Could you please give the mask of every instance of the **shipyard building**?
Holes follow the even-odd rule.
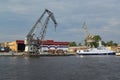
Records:
[[[68,46],[69,48],[68,44],[69,46],[69,42],[62,42],[51,40],[44,40],[42,43],[41,48],[42,46],[42,51],[45,52],[51,52],[56,50],[57,51],[61,51],[59,50],[64,51],[68,51]],[[1,45],[5,45],[3,46],[8,47],[11,48],[9,49],[15,52],[24,52],[25,48],[24,40],[17,40],[15,41],[9,42],[5,42]]]

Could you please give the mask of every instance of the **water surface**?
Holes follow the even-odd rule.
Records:
[[[0,57],[0,80],[120,80],[120,57],[118,56],[108,56],[104,55],[106,56],[71,56],[67,56],[49,57],[51,56],[43,57]]]

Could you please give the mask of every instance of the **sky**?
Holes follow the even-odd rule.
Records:
[[[95,35],[100,35],[103,41],[107,42],[108,41],[112,40],[113,42],[120,43],[120,0],[0,0],[0,42],[2,42],[7,41],[7,42],[11,41],[20,40],[24,40],[27,34],[44,11],[46,9],[47,9],[54,13],[54,15],[58,24],[58,25],[55,32],[53,21],[52,23],[52,21],[49,22],[47,32],[45,38],[45,39],[59,41],[69,41],[67,42],[74,41],[80,43],[81,43],[84,41],[86,34],[82,28],[82,24],[85,22],[86,22],[87,28],[89,33]]]

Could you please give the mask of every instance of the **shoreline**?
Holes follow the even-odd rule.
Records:
[[[47,56],[52,56],[50,57],[55,56],[77,56],[77,54],[73,53],[60,54],[56,54],[44,53],[37,55],[28,55],[23,52],[0,52],[0,57],[4,56],[8,57],[6,56],[24,56],[22,57],[26,56],[30,57],[34,57]],[[113,56],[120,56],[120,52],[119,55],[117,53]],[[86,55],[81,55],[84,56],[88,56]],[[81,56],[80,54],[79,56]],[[99,56],[99,55],[98,54],[98,56]]]
[[[15,52],[0,52],[0,56],[30,56],[28,55],[27,55],[23,52],[13,53]],[[77,55],[73,53],[61,54],[53,54],[47,53],[43,53],[36,56],[39,56],[37,57],[42,56],[72,56]],[[33,56],[34,58],[34,55]]]

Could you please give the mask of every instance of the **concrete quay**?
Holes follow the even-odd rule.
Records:
[[[0,52],[0,56],[25,56],[25,53],[23,52],[17,52],[19,53],[11,52]],[[67,56],[76,55],[72,53],[60,54],[54,54],[46,53],[42,53],[37,56]]]
[[[8,52],[0,52],[0,56],[22,56],[23,54],[24,53],[20,53]]]

